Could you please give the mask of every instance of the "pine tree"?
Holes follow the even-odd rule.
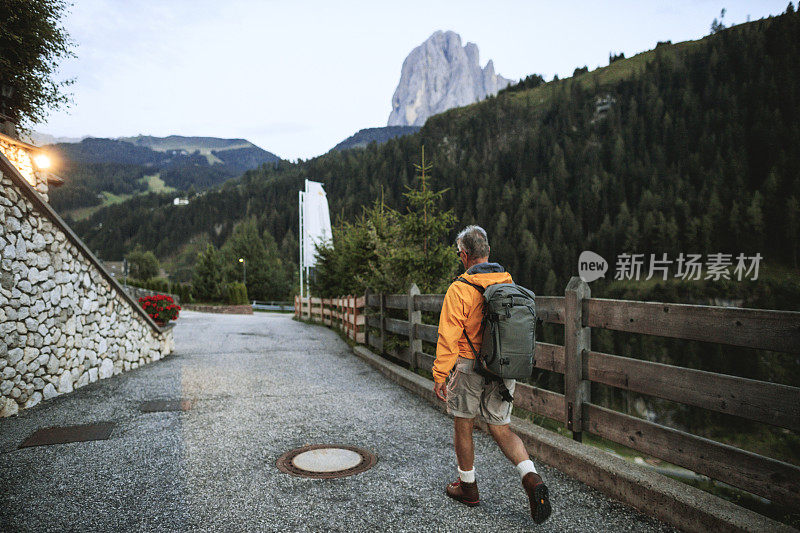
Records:
[[[400,244],[390,255],[393,273],[400,284],[399,290],[404,293],[412,283],[416,283],[422,292],[432,292],[443,291],[450,282],[456,264],[453,245],[448,243],[446,239],[456,219],[452,210],[441,211],[439,207],[445,190],[433,191],[427,183],[432,164],[426,163],[423,146],[421,164],[414,166],[418,172],[419,188],[411,189],[404,194],[408,204],[407,212],[399,217]]]
[[[199,253],[193,276],[193,295],[195,299],[202,301],[218,301],[222,296],[224,278],[222,260],[220,253],[212,244],[208,244],[204,252]]]
[[[267,231],[259,233],[257,222],[253,217],[238,224],[234,229],[231,235],[220,250],[223,263],[224,277],[226,282],[242,282],[246,272],[246,281],[247,293],[251,298],[259,300],[272,300],[284,298],[289,294],[289,275],[279,255],[277,244],[271,234]],[[238,260],[244,259],[244,264]]]
[[[789,249],[787,252],[795,269],[798,265],[798,249],[800,246],[797,237],[800,232],[800,203],[796,197],[792,196],[786,201],[786,215],[787,221],[785,239]]]
[[[555,274],[553,270],[549,270],[543,289],[543,295],[552,296],[556,296],[560,295],[558,288],[557,279]]]

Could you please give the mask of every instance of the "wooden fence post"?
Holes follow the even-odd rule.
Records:
[[[343,327],[343,334],[349,338],[350,325],[349,306],[349,295],[345,295],[342,299]]]
[[[355,337],[355,301],[353,296],[349,294],[348,299],[348,307],[349,329],[349,338],[354,339]]]
[[[328,298],[326,302],[327,306],[326,326],[327,325],[333,328],[334,324],[334,312],[333,299]]]
[[[364,344],[370,349],[369,336],[369,327],[368,320],[372,313],[367,313],[369,306],[369,298],[373,291],[366,287],[364,295],[364,312],[365,316],[364,339]]]
[[[353,330],[353,338],[354,342],[358,343],[358,323],[359,313],[358,300],[358,296],[353,295],[353,323],[354,321]]]
[[[564,369],[565,391],[565,404],[567,427],[573,434],[573,439],[582,443],[582,412],[583,402],[590,402],[590,382],[583,379],[583,360],[586,354],[591,348],[590,327],[584,327],[583,300],[590,298],[590,289],[587,283],[578,277],[572,277],[565,290],[565,334],[564,343],[565,365]]]
[[[380,301],[380,350],[382,355],[385,351],[386,329],[385,325],[386,311],[385,303],[386,299],[385,294],[381,292],[379,295]]]
[[[422,341],[416,338],[416,325],[421,323],[421,311],[415,311],[415,296],[420,294],[420,290],[416,284],[413,282],[409,290],[407,303],[409,328],[408,334],[409,338],[409,361],[411,370],[415,371],[417,367],[417,353],[422,351]]]

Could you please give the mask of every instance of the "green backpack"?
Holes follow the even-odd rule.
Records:
[[[483,333],[483,342],[479,354],[475,349],[465,329],[464,334],[475,356],[475,371],[489,380],[497,380],[501,384],[500,393],[504,400],[512,402],[513,398],[503,383],[503,379],[521,379],[530,377],[534,368],[535,334],[537,319],[535,305],[535,293],[514,283],[496,283],[484,288],[459,276],[456,281],[465,283],[480,291],[484,298],[482,327]]]

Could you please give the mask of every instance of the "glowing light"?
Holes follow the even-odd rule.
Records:
[[[0,137],[0,150],[19,171],[32,187],[36,187],[37,181],[34,172],[32,161],[28,151],[14,144],[6,142]]]
[[[48,169],[51,165],[51,160],[47,155],[43,154],[39,154],[34,157],[34,162],[39,169]]]

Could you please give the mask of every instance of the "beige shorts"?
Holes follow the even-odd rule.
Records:
[[[480,416],[487,424],[498,425],[510,424],[512,404],[503,400],[499,393],[499,382],[491,381],[487,385],[483,376],[474,372],[473,367],[474,361],[470,359],[459,357],[455,369],[451,374],[447,386],[447,412],[454,416],[464,418],[473,418]],[[512,379],[505,379],[505,385],[513,396],[516,381]]]

